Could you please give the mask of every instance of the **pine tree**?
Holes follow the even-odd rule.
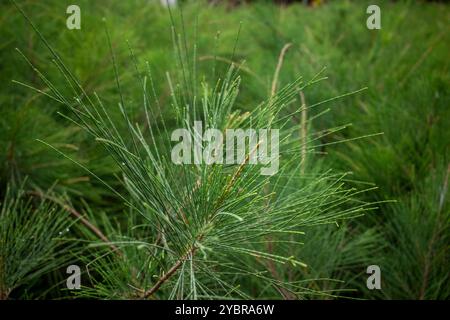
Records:
[[[276,268],[285,266],[295,271],[307,267],[307,261],[303,261],[289,250],[301,245],[305,229],[318,225],[331,224],[361,215],[375,205],[355,199],[358,194],[368,191],[346,187],[345,174],[328,171],[304,173],[305,157],[321,144],[315,143],[329,132],[318,132],[305,136],[306,119],[300,123],[292,123],[291,116],[305,112],[307,107],[303,103],[293,115],[286,107],[298,102],[299,94],[321,79],[321,72],[307,82],[301,78],[277,91],[275,76],[271,97],[253,107],[251,112],[243,112],[236,109],[235,102],[240,86],[240,79],[234,62],[213,86],[198,79],[195,46],[193,53],[189,53],[184,27],[178,32],[172,19],[173,38],[178,74],[168,77],[171,93],[171,103],[163,108],[158,100],[149,66],[142,71],[138,60],[130,47],[130,58],[135,68],[137,83],[142,93],[143,120],[135,123],[128,113],[128,102],[123,92],[116,60],[107,30],[108,39],[119,99],[118,105],[126,131],[118,130],[119,125],[110,115],[110,108],[98,94],[87,92],[38,29],[29,21],[49,50],[66,84],[64,90],[72,89],[72,97],[66,95],[37,69],[38,75],[50,90],[45,95],[68,108],[69,114],[63,116],[83,129],[105,148],[120,169],[126,193],[119,192],[86,167],[55,147],[42,141],[61,155],[72,160],[100,181],[130,208],[126,213],[130,224],[125,233],[111,227],[108,240],[93,246],[106,249],[89,252],[94,258],[86,262],[98,276],[92,278],[93,287],[80,292],[90,296],[109,298],[169,298],[186,299],[233,297],[248,298],[261,296],[254,293],[253,280],[265,290],[268,297],[299,298],[311,293],[320,294],[321,289],[310,289],[303,278],[291,279],[279,275]],[[273,176],[260,175],[260,166],[248,164],[254,150],[248,150],[243,161],[235,165],[219,163],[213,164],[176,165],[171,159],[171,129],[183,128],[191,132],[195,121],[201,121],[204,128],[227,129],[272,128],[280,131],[280,161],[278,173]],[[333,133],[345,127],[330,129]]]

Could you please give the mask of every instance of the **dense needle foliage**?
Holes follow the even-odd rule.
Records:
[[[108,3],[105,7],[82,1],[83,29],[73,32],[65,30],[65,3],[57,2],[40,7],[36,3],[18,2],[36,24],[32,26],[12,4],[2,4],[2,25],[14,23],[21,32],[2,28],[2,32],[15,44],[5,43],[1,52],[2,62],[2,79],[16,81],[1,94],[1,176],[2,196],[0,266],[0,298],[64,297],[177,299],[242,298],[300,299],[345,296],[369,298],[448,299],[448,154],[449,138],[445,124],[449,119],[448,62],[445,58],[448,36],[438,18],[427,29],[405,34],[399,30],[407,13],[428,22],[436,12],[448,21],[448,6],[383,3],[388,7],[380,34],[365,29],[364,6],[359,2],[332,2],[314,9],[300,5],[279,8],[270,4],[256,4],[229,9],[192,1],[169,12],[156,4]],[[203,128],[272,128],[280,130],[280,168],[274,176],[260,175],[260,165],[247,164],[252,150],[248,150],[243,164],[177,165],[171,161],[171,132],[179,127],[191,130],[195,121],[202,121]],[[70,263],[82,266],[82,290],[65,290],[65,269]],[[383,290],[367,290],[365,268],[372,264],[382,266]],[[21,246],[24,237],[36,243],[36,250]],[[416,39],[430,38],[421,52]],[[58,234],[71,226],[70,239]],[[306,17],[300,33],[297,16]],[[54,22],[47,21],[48,15],[55,16]]]

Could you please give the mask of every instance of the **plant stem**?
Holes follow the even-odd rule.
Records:
[[[288,44],[285,44],[281,51],[279,56],[277,66],[274,75],[271,88],[271,93],[270,97],[272,98],[276,93],[278,82],[279,75],[284,59],[284,57],[287,51],[292,45],[291,43],[286,43]]]
[[[186,254],[185,254],[169,269],[167,273],[166,273],[161,277],[159,279],[153,287],[143,293],[143,298],[147,298],[149,297],[159,289],[171,276],[176,273],[176,272],[182,264],[186,261],[189,256],[193,256],[197,248],[194,244],[191,249],[189,249]]]
[[[306,155],[307,147],[306,143],[307,135],[307,115],[306,102],[305,97],[302,91],[300,91],[301,103],[301,130],[300,134],[301,142],[301,173],[304,174],[306,162]]]
[[[123,254],[118,247],[111,243],[111,241],[95,226],[80,213],[76,210],[70,206],[58,199],[44,194],[42,192],[34,191],[30,191],[26,193],[28,193],[39,197],[45,199],[49,200],[59,205],[64,209],[70,213],[89,229],[97,236],[103,241],[108,244],[112,250],[121,256]]]

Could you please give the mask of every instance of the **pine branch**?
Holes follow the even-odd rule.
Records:
[[[144,298],[148,298],[154,294],[161,286],[175,274],[180,267],[190,256],[192,260],[194,255],[197,248],[194,243],[194,245],[186,252],[186,254],[181,257],[162,277],[160,277],[154,286],[148,290],[144,292],[143,297]],[[198,239],[201,240],[201,238]]]

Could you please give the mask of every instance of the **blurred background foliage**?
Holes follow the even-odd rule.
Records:
[[[377,1],[381,8],[382,30],[366,29],[366,9],[371,1],[316,1],[276,4],[270,1],[227,2],[223,1],[182,1],[184,23],[190,44],[197,43],[199,76],[211,80],[226,69],[231,59],[240,66],[242,84],[237,102],[238,108],[245,110],[268,97],[279,54],[285,44],[292,44],[285,56],[279,79],[280,86],[290,83],[299,75],[309,80],[324,67],[328,79],[308,88],[304,93],[306,104],[310,106],[338,95],[368,87],[365,91],[312,108],[308,117],[332,109],[312,123],[310,130],[317,131],[348,123],[352,126],[321,139],[321,145],[378,132],[383,135],[322,147],[308,165],[308,170],[332,167],[352,174],[350,182],[374,184],[378,187],[374,192],[361,194],[362,200],[376,201],[397,200],[382,205],[375,212],[342,225],[312,227],[304,246],[289,248],[308,262],[308,269],[295,275],[287,268],[274,271],[284,279],[319,279],[308,283],[311,289],[329,290],[339,288],[345,295],[359,298],[420,299],[448,299],[450,290],[448,270],[449,218],[448,192],[450,133],[449,53],[450,49],[450,7],[446,4],[422,1]],[[26,189],[43,191],[50,189],[72,207],[89,216],[101,228],[115,232],[111,222],[105,222],[105,214],[121,221],[120,214],[126,209],[120,199],[82,169],[35,139],[43,140],[59,148],[119,190],[123,188],[116,177],[118,169],[102,148],[90,141],[85,133],[56,112],[67,113],[59,104],[10,80],[17,80],[46,91],[45,86],[14,48],[19,48],[38,69],[44,70],[54,84],[63,82],[48,52],[26,21],[8,0],[0,4],[0,76],[2,80],[0,98],[0,195],[5,198],[7,188],[18,190],[26,183]],[[130,113],[136,118],[142,117],[140,88],[136,84],[127,41],[141,61],[149,61],[161,105],[167,104],[170,94],[165,72],[175,70],[169,15],[159,1],[75,1],[81,8],[81,30],[67,30],[65,9],[74,1],[59,0],[37,1],[26,0],[18,2],[57,50],[88,92],[99,91],[106,102],[117,106],[117,94],[107,40],[101,22],[102,17],[106,17]],[[45,282],[35,285],[36,295],[18,287],[11,297],[60,297],[63,285],[57,286],[60,271],[53,271]],[[367,290],[365,268],[371,264],[380,265],[382,272],[382,290]],[[250,282],[256,296],[264,297],[263,289]],[[57,288],[48,293],[47,281]],[[113,116],[121,117],[118,110],[111,108]],[[233,50],[238,31],[239,37],[234,57]],[[86,230],[73,230],[87,237]],[[266,296],[278,297],[275,290]]]

